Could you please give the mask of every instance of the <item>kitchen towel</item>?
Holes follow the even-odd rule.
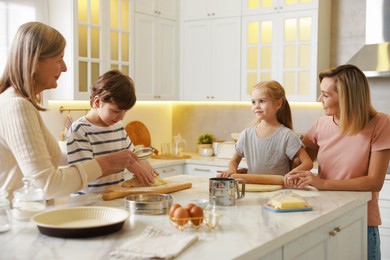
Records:
[[[180,254],[180,253],[199,239],[196,235],[192,235],[180,233],[180,234],[169,233],[151,226],[147,226],[141,235],[123,244],[110,254],[112,259],[172,259]]]

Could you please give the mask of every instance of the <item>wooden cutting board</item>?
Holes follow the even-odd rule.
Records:
[[[188,159],[192,157],[189,155],[180,155],[182,156],[176,155],[171,154],[169,155],[152,155],[152,158],[157,159],[175,160],[182,159]]]
[[[191,188],[193,183],[184,183],[167,180],[167,184],[159,186],[136,187],[129,188],[123,187],[120,185],[113,186],[109,188],[107,192],[103,193],[103,200],[111,200],[125,197],[130,195],[139,194],[152,193],[159,194],[163,194],[170,193],[182,190]]]

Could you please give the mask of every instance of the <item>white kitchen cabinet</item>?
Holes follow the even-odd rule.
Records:
[[[266,0],[268,1],[260,0],[242,0],[242,9],[243,15],[250,15],[263,14],[288,11],[300,11],[309,9],[318,8],[319,0]]]
[[[141,13],[167,19],[178,20],[179,8],[177,1],[178,0],[135,0],[135,12]]]
[[[218,173],[218,171],[225,171],[227,168],[227,166],[213,166],[200,164],[196,164],[186,163],[185,167],[186,169],[185,171],[187,175],[198,176],[203,176],[211,178],[212,177],[216,177]]]
[[[178,80],[179,44],[178,23],[177,19],[178,15],[179,4],[177,0],[135,0],[135,20],[134,45],[135,68],[134,76],[137,92],[137,98],[141,100],[174,100],[178,98]]]
[[[379,228],[381,244],[381,256],[383,260],[390,260],[390,249],[388,245],[390,245],[390,180],[385,180],[383,187],[379,194],[379,205],[382,222],[382,224]]]
[[[367,206],[363,206],[352,210],[338,218],[322,225],[314,231],[306,234],[283,246],[283,259],[314,259],[318,260],[327,259],[351,259],[358,260],[367,258],[367,220],[366,216],[367,212]]]
[[[172,176],[180,175],[184,175],[185,173],[184,165],[182,164],[180,165],[176,165],[160,167],[155,167],[154,169],[160,174],[161,178],[164,178]]]
[[[179,53],[178,48],[178,27],[177,22],[169,19],[165,19],[154,16],[136,13],[135,18],[135,73],[134,77],[137,93],[137,98],[141,100],[172,100],[177,99],[178,93],[178,57]]]
[[[48,0],[49,20],[49,24],[58,30],[64,36],[67,41],[64,59],[67,65],[68,71],[62,74],[58,82],[58,87],[50,92],[48,99],[75,100],[82,100],[89,99],[91,85],[95,82],[100,75],[110,69],[118,69],[127,75],[132,75],[131,37],[131,21],[132,0],[112,0],[108,1],[100,0],[71,0],[67,1],[59,0]]]
[[[240,100],[240,64],[241,56],[240,52],[241,44],[241,17],[227,18],[191,21],[185,21],[183,25],[181,72],[182,78],[182,83],[181,94],[182,100],[197,101],[231,101]]]
[[[265,10],[259,7],[256,13],[246,5],[258,2],[248,0],[243,5],[243,13],[249,14],[260,13],[253,15],[244,15],[242,19],[242,80],[241,84],[242,88],[241,95],[242,100],[249,100],[250,89],[259,82],[272,79],[280,82],[285,89],[288,101],[316,101],[318,93],[318,73],[329,66],[330,24],[330,1],[324,0],[314,1],[310,4],[305,3],[294,5],[293,7],[277,9],[271,8]],[[270,1],[260,1],[265,2],[270,3]]]
[[[241,0],[182,0],[184,8],[183,9],[183,20],[187,21],[188,20],[208,19],[213,18],[219,18],[236,17],[241,15]]]

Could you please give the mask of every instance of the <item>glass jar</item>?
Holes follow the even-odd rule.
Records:
[[[12,211],[13,215],[16,219],[23,220],[27,220],[31,218],[35,214],[45,209],[46,203],[43,189],[35,188],[33,184],[34,180],[31,178],[23,177],[24,186],[20,189],[16,190],[13,194],[14,197],[12,203]]]
[[[0,189],[0,232],[4,232],[8,231],[11,227],[11,219],[10,202],[8,199],[8,193],[6,190]]]
[[[184,138],[183,139],[179,133],[177,136],[173,136],[173,154],[177,156],[182,156],[186,148],[186,142]]]

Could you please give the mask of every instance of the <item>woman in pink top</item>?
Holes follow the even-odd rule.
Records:
[[[343,65],[325,71],[319,74],[321,94],[318,100],[323,104],[325,115],[317,120],[305,136],[303,140],[305,148],[312,160],[318,160],[318,176],[306,171],[292,170],[285,178],[286,187],[301,188],[310,185],[322,190],[372,191],[372,198],[368,203],[368,259],[380,259],[380,243],[378,227],[381,223],[378,202],[378,195],[383,185],[390,157],[390,120],[388,115],[375,111],[371,104],[369,84],[366,77],[360,69],[352,65]]]

